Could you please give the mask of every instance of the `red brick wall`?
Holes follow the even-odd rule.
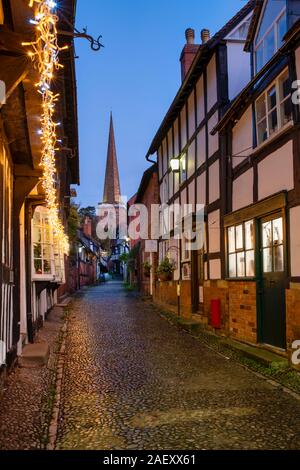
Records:
[[[154,293],[154,300],[159,304],[167,309],[169,308],[174,311],[177,310],[178,305],[177,288],[177,282],[173,281],[168,282],[156,282]],[[191,318],[192,312],[191,289],[191,281],[181,281],[181,300],[180,307],[182,316],[186,318]]]
[[[244,341],[256,344],[257,342],[257,312],[256,289],[256,282],[229,282],[229,324],[230,334],[233,338]]]
[[[286,291],[286,312],[287,334],[287,343],[289,349],[295,340],[300,340],[300,284],[296,284]]]
[[[221,331],[229,333],[228,308],[228,296],[229,292],[228,287],[228,283],[221,281],[206,281],[204,288],[204,312],[202,316],[202,320],[204,325],[210,326],[211,322],[211,301],[217,299],[221,299],[221,306],[222,326]]]

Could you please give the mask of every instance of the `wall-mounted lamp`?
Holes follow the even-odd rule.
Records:
[[[177,158],[173,158],[172,160],[171,158],[170,164],[172,172],[179,172],[180,170],[180,160]]]

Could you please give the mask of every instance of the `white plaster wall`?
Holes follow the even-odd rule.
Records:
[[[211,118],[208,123],[209,146],[209,158],[213,155],[218,151],[219,147],[219,134],[217,133],[213,136],[212,137],[211,132],[218,122],[218,112],[216,112]]]
[[[253,137],[252,114],[252,107],[250,106],[242,116],[238,123],[237,123],[233,129],[232,149],[232,153],[234,156],[232,159],[232,166],[235,167],[243,161],[245,157],[250,155],[252,151],[253,147]],[[240,157],[236,157],[237,154]]]
[[[192,209],[193,212],[195,212],[195,180],[193,180],[189,185],[188,189],[189,199],[189,204],[192,204],[193,208]]]
[[[27,331],[27,314],[26,291],[26,270],[25,247],[25,206],[23,205],[20,215],[20,331],[21,335],[26,335]]]
[[[204,101],[204,95],[203,76],[201,76],[197,83],[196,87],[197,101],[197,125],[199,125],[203,120],[205,116]]]
[[[195,172],[195,166],[196,152],[196,148],[195,141],[193,141],[189,147],[188,151],[187,166],[187,172],[188,178],[194,174]]]
[[[197,179],[197,203],[206,205],[206,172],[203,172]]]
[[[194,133],[196,128],[195,109],[195,95],[194,90],[189,97],[188,102],[188,111],[189,131],[189,138],[191,138]]]
[[[163,175],[163,164],[162,153],[161,146],[158,150],[157,155],[158,160],[159,174],[159,179],[161,179]]]
[[[173,146],[173,135],[172,128],[171,128],[168,133],[167,140],[168,138],[168,154],[169,160],[174,157]]]
[[[232,100],[238,95],[251,79],[251,67],[250,62],[251,54],[244,52],[244,43],[235,42],[227,41],[228,70],[229,99]]]
[[[296,206],[290,210],[290,252],[291,260],[290,258],[291,266],[291,277],[300,277],[300,206]]]
[[[263,160],[258,166],[259,199],[262,199],[283,190],[292,190],[294,186],[293,159],[293,144],[291,140],[289,142]]]
[[[216,60],[215,55],[214,55],[207,67],[207,95],[208,113],[212,107],[216,104],[217,100],[217,87],[216,66]]]
[[[187,192],[186,188],[182,190],[181,193],[181,202],[182,210],[184,209],[184,205],[187,204]]]
[[[167,143],[167,138],[165,138],[163,142],[163,172],[164,176],[165,174],[168,170],[168,160]]]
[[[175,194],[179,191],[180,183],[180,177],[179,173],[175,173],[174,178],[174,194]]]
[[[216,253],[220,252],[220,211],[218,210],[208,215],[208,219],[209,241],[209,252],[212,253]]]
[[[179,130],[178,117],[174,123],[174,156],[177,158],[180,152],[179,147]]]
[[[186,105],[185,105],[182,110],[181,113],[181,148],[183,149],[187,142],[187,134],[186,115]]]
[[[220,195],[220,169],[219,160],[217,160],[214,164],[209,167],[209,202],[210,204],[214,202],[219,199]]]
[[[199,168],[206,160],[206,144],[205,127],[203,127],[197,136],[197,168]]]
[[[233,182],[233,212],[239,209],[247,206],[253,203],[253,192],[254,176],[253,169],[250,169],[243,174]]]
[[[171,172],[169,174],[169,198],[172,198],[174,194],[174,174],[175,173]]]
[[[221,260],[211,260],[210,263],[210,279],[213,280],[220,280],[221,278]]]

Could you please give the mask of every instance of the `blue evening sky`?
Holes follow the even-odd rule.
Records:
[[[180,85],[180,72],[179,57],[185,42],[185,29],[192,26],[196,31],[196,40],[200,37],[201,28],[209,28],[213,34],[224,25],[247,1],[241,0],[78,0],[77,17],[77,28],[88,27],[89,33],[95,36],[102,34],[105,47],[100,53],[91,52],[87,41],[76,39],[78,92],[79,110],[81,185],[78,191],[78,201],[82,206],[95,205],[102,200],[106,158],[110,111],[113,110],[122,194],[130,197],[136,192],[143,173],[148,165],[144,158],[153,138]]]

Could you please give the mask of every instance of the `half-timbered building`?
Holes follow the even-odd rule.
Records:
[[[180,313],[189,317],[193,313],[197,313],[203,321],[207,321],[206,305],[215,294],[215,282],[223,278],[224,274],[223,262],[225,245],[222,229],[222,215],[224,211],[224,188],[221,184],[225,177],[224,162],[221,157],[223,141],[218,133],[212,135],[211,132],[225,113],[230,103],[237,96],[250,80],[250,56],[244,49],[255,2],[250,1],[217,33],[211,38],[209,31],[204,29],[201,34],[201,44],[195,44],[195,32],[189,28],[186,32],[187,43],[181,54],[182,84],[153,141],[147,155],[147,160],[152,155],[157,155],[161,205],[191,205],[187,210],[192,214],[196,214],[196,203],[204,207],[205,215],[205,244],[196,251],[191,251],[184,237],[180,240],[174,235],[178,221],[174,214],[170,214],[167,228],[162,222],[159,246],[159,260],[162,261],[166,256],[173,258],[176,268],[173,282],[163,282],[157,281],[154,294],[156,301],[177,308],[177,294],[180,290]],[[173,173],[171,163],[175,158],[178,162],[179,171]],[[165,241],[165,235],[169,235],[170,239]]]
[[[40,164],[42,151],[40,133],[41,122],[42,96],[37,92],[38,72],[22,43],[35,40],[35,32],[31,22],[33,11],[28,2],[20,0],[0,0],[0,83],[4,84],[5,92],[5,99],[0,101],[0,310],[1,372],[11,366],[22,352],[23,345],[34,340],[36,331],[43,322],[47,313],[56,301],[59,287],[65,283],[65,257],[62,248],[53,238],[53,228],[49,222],[49,216],[42,181],[42,174]],[[78,159],[76,93],[73,39],[70,33],[74,19],[75,0],[63,0],[60,4],[63,9],[64,17],[60,19],[60,34],[59,41],[61,45],[68,44],[70,48],[61,54],[60,60],[64,67],[59,73],[55,85],[57,91],[60,95],[55,118],[62,124],[57,132],[61,147],[56,160],[57,179],[55,183],[61,221],[66,225],[70,203],[70,184],[79,184],[79,168]]]
[[[234,102],[218,125],[213,129],[213,134],[219,132],[224,140],[222,159],[224,163],[226,181],[222,238],[224,246],[223,269],[223,279],[229,280],[215,293],[228,301],[222,306],[228,320],[222,326],[233,338],[286,350],[300,337],[300,317],[299,313],[300,291],[300,174],[299,95],[295,81],[300,80],[300,2],[296,0],[257,1],[245,48],[251,58],[251,80]]]

